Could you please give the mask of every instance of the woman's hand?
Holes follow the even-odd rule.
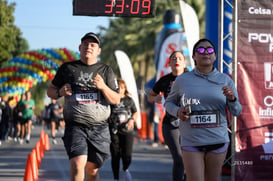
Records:
[[[177,112],[177,116],[180,120],[185,121],[188,119],[189,119],[189,114],[190,114],[189,110],[185,110],[185,109],[186,108],[183,107],[179,108]]]
[[[234,101],[236,97],[234,95],[233,91],[230,87],[226,86],[225,86],[221,89],[223,90],[223,94],[226,96],[229,101]]]
[[[130,119],[129,120],[127,126],[128,131],[129,130],[133,130],[134,128],[134,119],[132,118]]]

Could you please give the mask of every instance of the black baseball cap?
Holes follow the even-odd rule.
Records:
[[[88,33],[86,33],[81,39],[82,42],[85,38],[86,39],[91,38],[95,40],[96,42],[96,44],[97,42],[100,47],[100,42],[101,42],[97,34],[90,32]]]

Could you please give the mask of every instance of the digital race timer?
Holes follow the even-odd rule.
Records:
[[[99,16],[107,16],[128,17],[144,17],[142,18],[150,17],[154,17],[155,13],[155,0],[73,0],[73,15]]]

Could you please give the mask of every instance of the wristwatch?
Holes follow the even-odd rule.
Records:
[[[59,99],[61,96],[58,88],[56,91],[56,95]]]

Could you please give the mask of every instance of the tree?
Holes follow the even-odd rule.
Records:
[[[0,0],[0,52],[0,66],[5,62],[14,57],[20,54],[28,49],[28,44],[26,40],[21,36],[22,34],[19,28],[17,28],[14,24],[14,20],[15,20],[13,15],[15,6],[16,5],[15,3],[9,4],[5,1],[4,0]]]

